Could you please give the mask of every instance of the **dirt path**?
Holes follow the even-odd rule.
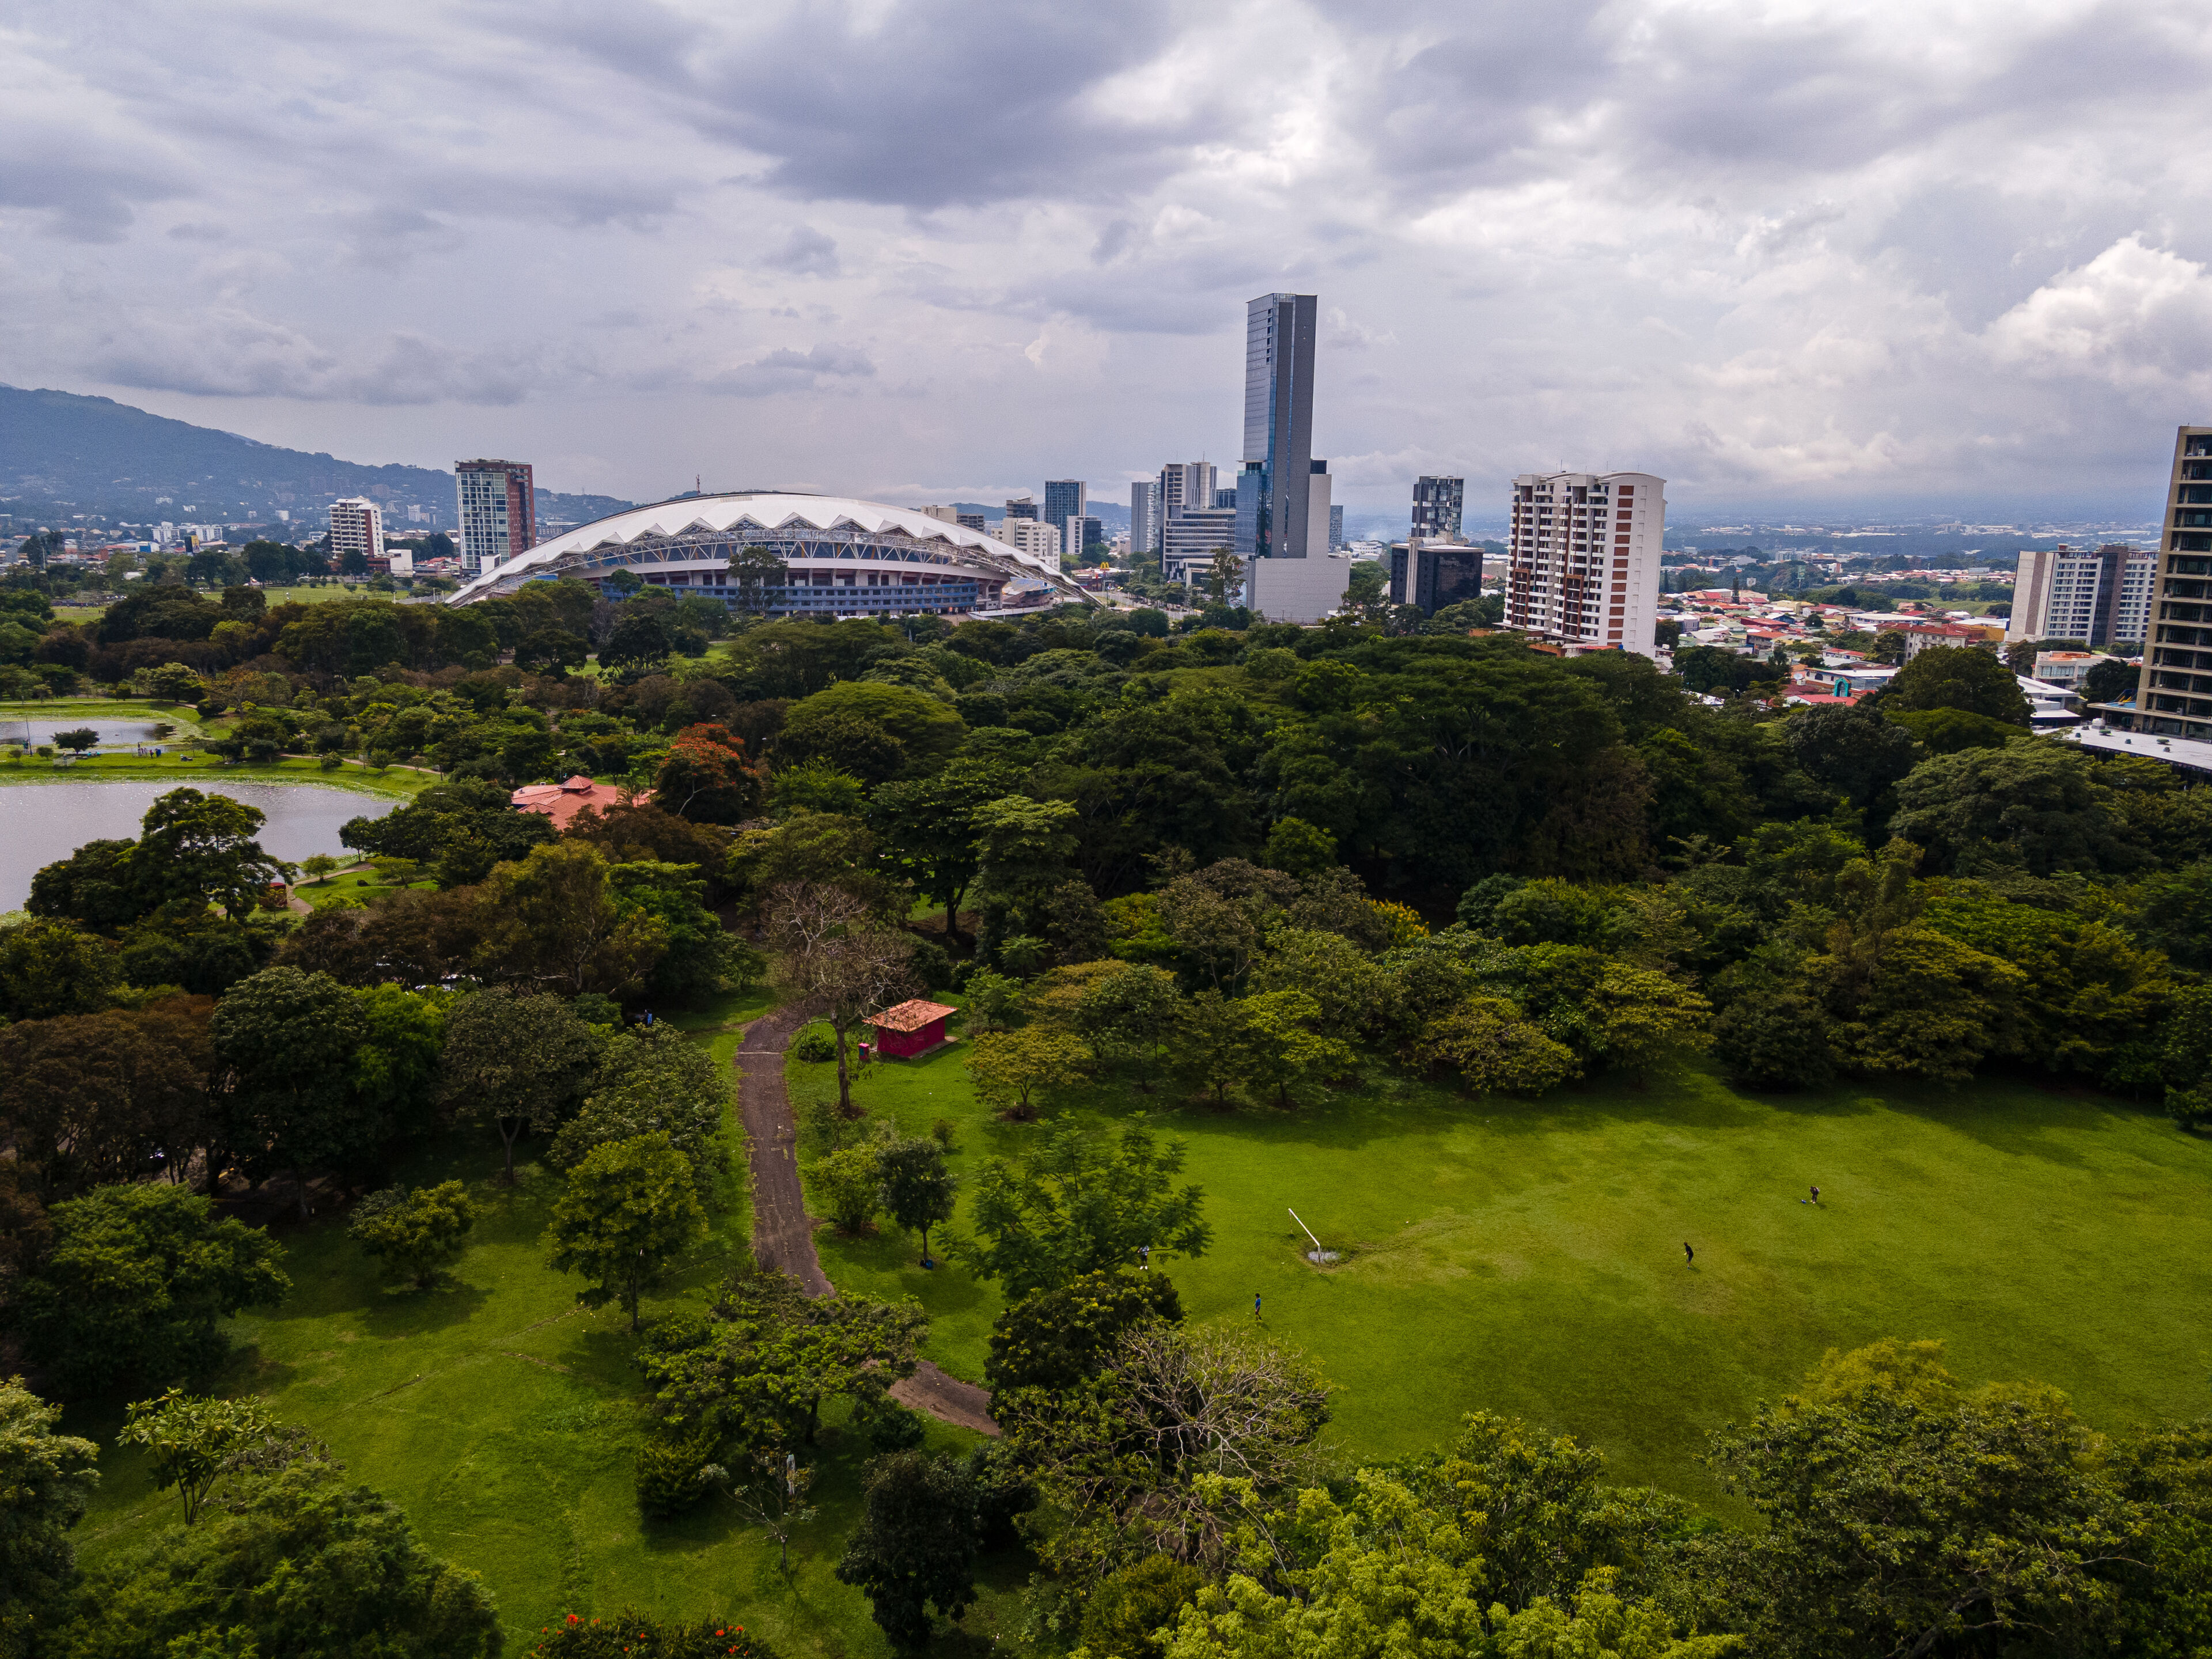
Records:
[[[785,1084],[783,1053],[793,1036],[811,1016],[802,1005],[778,1008],[745,1028],[734,1059],[740,1073],[740,1112],[748,1138],[754,1213],[752,1245],[760,1265],[797,1279],[813,1297],[836,1294],[821,1267],[795,1158],[796,1127]],[[979,1385],[952,1377],[929,1361],[922,1361],[913,1376],[894,1385],[888,1392],[901,1403],[957,1425],[996,1437],[1000,1431],[989,1415],[990,1393]]]

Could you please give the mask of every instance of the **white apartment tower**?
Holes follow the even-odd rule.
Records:
[[[2158,554],[2122,544],[2106,544],[2093,553],[2060,545],[2026,550],[2021,556],[2007,637],[2013,640],[2069,639],[2095,646],[2141,643],[2146,636]]]
[[[1664,479],[1637,472],[1596,474],[1563,472],[1520,475],[1513,480],[1505,616],[1506,625],[1575,651],[1611,648],[1654,655],[1656,600],[1665,521]]]
[[[374,501],[364,497],[337,499],[330,507],[330,550],[333,564],[349,552],[359,552],[366,560],[377,561],[386,557],[380,507]]]
[[[1062,538],[1060,527],[1033,518],[1018,518],[1010,515],[1004,522],[1002,539],[1018,550],[1030,553],[1056,566],[1061,553]]]

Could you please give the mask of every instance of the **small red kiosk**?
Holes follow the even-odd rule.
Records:
[[[870,1023],[875,1030],[875,1052],[880,1056],[890,1058],[914,1057],[931,1051],[948,1042],[945,1023],[957,1010],[917,998],[897,1005],[873,1017]]]

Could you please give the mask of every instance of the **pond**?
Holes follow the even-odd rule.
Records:
[[[100,733],[98,746],[102,749],[128,748],[141,744],[154,744],[162,741],[156,735],[157,723],[142,717],[118,718],[96,715],[65,719],[0,717],[0,745],[30,747],[51,744],[57,732],[91,728]],[[173,732],[176,723],[168,722]]]
[[[195,777],[188,784],[143,780],[24,784],[0,787],[0,911],[21,909],[28,896],[32,877],[42,866],[64,859],[89,840],[135,838],[144,813],[156,798],[175,787],[189,787],[246,801],[267,816],[258,839],[270,854],[294,864],[314,854],[343,854],[337,832],[345,822],[357,817],[381,817],[399,803],[391,799],[324,786],[231,782]]]

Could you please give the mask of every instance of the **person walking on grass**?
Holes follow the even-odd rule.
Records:
[[[1808,1202],[1817,1207],[1820,1201],[1820,1189],[1816,1182],[1811,1185],[1810,1189],[1811,1195],[1809,1200],[1800,1200],[1801,1204]]]
[[[1683,1246],[1686,1257],[1686,1267],[1694,1266],[1694,1252],[1690,1243],[1686,1241]]]
[[[1261,1295],[1255,1292],[1254,1302],[1254,1316],[1256,1322],[1261,1318]]]

